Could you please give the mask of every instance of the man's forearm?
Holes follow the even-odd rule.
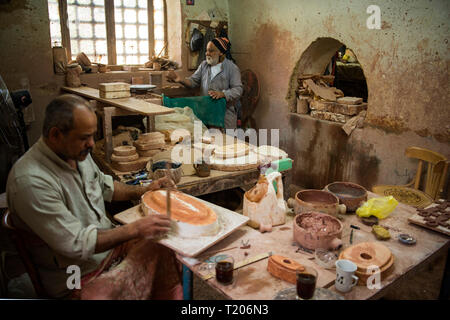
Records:
[[[149,187],[145,187],[133,185],[127,185],[127,184],[116,181],[114,181],[114,188],[113,201],[139,200],[142,194],[149,190]]]
[[[138,233],[136,229],[133,224],[130,224],[107,230],[103,230],[97,229],[97,240],[95,248],[95,253],[100,253],[106,251],[115,247],[127,241],[138,237]]]
[[[188,79],[183,79],[178,82],[186,87],[191,88],[192,86],[192,82]]]

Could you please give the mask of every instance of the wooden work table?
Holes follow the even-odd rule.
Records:
[[[175,112],[170,108],[169,108],[139,99],[131,98],[109,99],[101,98],[98,89],[83,86],[78,88],[62,87],[62,90],[71,93],[78,95],[95,102],[92,104],[95,108],[98,115],[102,118],[103,128],[103,132],[105,139],[105,158],[109,163],[113,152],[112,133],[112,117],[117,116],[142,115],[147,117],[147,131],[151,132],[155,130],[155,116],[158,115],[169,114]]]
[[[393,270],[381,283],[381,289],[370,290],[365,286],[355,286],[348,294],[340,293],[334,288],[335,270],[326,270],[316,264],[313,255],[300,250],[293,242],[293,215],[289,216],[285,225],[274,227],[272,232],[263,234],[247,226],[243,226],[226,238],[210,248],[197,257],[198,260],[203,261],[211,256],[223,254],[231,254],[237,262],[270,251],[274,254],[283,255],[303,264],[313,266],[318,272],[318,287],[328,288],[342,295],[348,300],[378,299],[385,295],[390,287],[408,274],[413,273],[422,265],[430,261],[439,254],[445,254],[450,244],[450,237],[421,227],[413,224],[408,223],[408,217],[414,214],[416,210],[412,207],[400,203],[389,217],[380,221],[380,225],[388,227],[391,234],[391,239],[383,242],[392,252],[395,258]],[[216,282],[215,278],[211,278],[206,281],[208,285],[220,292],[228,298],[237,300],[248,299],[273,299],[278,291],[295,286],[293,284],[280,280],[270,275],[267,270],[267,258],[243,267],[236,273],[236,285],[224,286]],[[353,231],[353,244],[370,241],[378,241],[374,234],[370,232],[371,228],[362,224],[356,214],[350,214],[342,217],[344,228],[342,238],[344,248],[349,247],[351,224],[358,226],[362,229]],[[204,264],[192,264],[191,260],[178,256],[183,263],[196,274],[201,277],[204,273]],[[417,244],[410,246],[398,242],[397,236],[402,233],[408,233],[417,239]],[[242,241],[247,241],[251,246],[247,249],[241,249]],[[234,247],[234,249],[218,252],[220,250]],[[377,196],[369,192],[369,198]]]
[[[206,177],[199,177],[195,175],[187,176],[182,176],[180,181],[177,185],[178,189],[186,193],[194,196],[198,196],[220,191],[251,185],[254,185],[257,181],[260,174],[259,170],[257,168],[253,169],[229,172],[216,170],[211,170],[210,176]],[[92,154],[94,160],[102,171],[107,174],[110,174],[114,179],[123,182],[127,180],[122,177],[126,173],[113,169],[104,159],[104,157],[100,151]]]

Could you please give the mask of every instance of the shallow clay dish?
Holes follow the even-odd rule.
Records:
[[[367,190],[363,187],[357,184],[349,182],[334,182],[327,185],[324,190],[332,193],[339,198],[340,203],[345,205],[348,211],[356,211],[367,199]]]
[[[333,194],[327,191],[311,189],[308,189],[297,192],[295,196],[296,204],[294,208],[296,214],[299,213],[311,211],[316,211],[332,215],[336,215],[338,213],[345,213],[345,205],[339,205],[339,199]]]

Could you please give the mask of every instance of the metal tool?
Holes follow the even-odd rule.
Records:
[[[314,250],[308,249],[298,244],[294,244],[299,247],[297,248],[296,253],[300,252],[298,251],[303,251],[310,254],[314,254]]]
[[[243,260],[239,262],[235,263],[234,267],[233,271],[242,267],[253,263],[269,257],[272,255],[272,252],[268,252],[266,253],[260,254]],[[203,280],[207,280],[215,276],[214,275],[214,274],[203,275],[202,278]]]
[[[241,240],[241,247],[239,248],[243,249],[247,249],[250,248],[249,240],[250,241],[249,239],[245,241],[243,240]]]
[[[125,183],[129,185],[135,185],[140,184],[141,179],[142,180],[146,180],[148,176],[148,173],[145,171],[141,171],[137,173],[132,175],[124,175],[124,178],[128,178],[132,179],[125,182]]]

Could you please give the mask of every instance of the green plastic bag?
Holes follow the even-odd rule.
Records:
[[[398,201],[392,196],[385,196],[387,197],[372,198],[365,202],[362,206],[357,209],[356,214],[361,217],[375,216],[379,219],[383,219],[389,216],[389,214],[398,206]]]
[[[206,126],[212,126],[224,128],[225,124],[224,121],[226,110],[226,98],[218,99],[213,99],[209,96],[195,96],[191,97],[171,98],[163,95],[163,104],[164,106],[172,108],[176,107],[183,108],[187,106],[192,109],[196,117],[200,119]]]

